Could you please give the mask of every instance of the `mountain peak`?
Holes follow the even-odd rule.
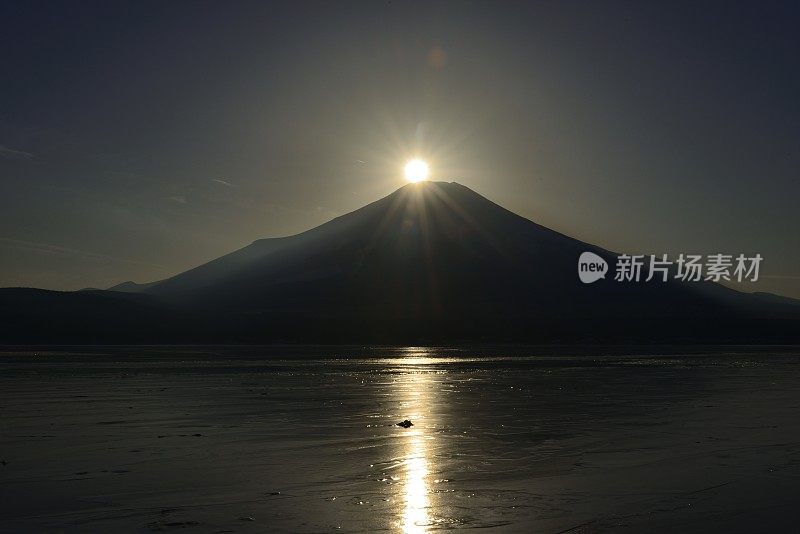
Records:
[[[452,190],[466,190],[480,196],[480,195],[471,189],[457,182],[453,181],[449,182],[445,181],[439,181],[428,180],[415,183],[409,183],[399,188],[397,191],[407,190],[408,191],[418,191],[422,192],[429,191],[433,189],[437,189],[445,191]]]
[[[479,193],[455,181],[424,181],[404,185],[382,200],[393,199],[396,203],[398,199],[405,201],[413,199],[422,199],[428,207],[436,209],[449,207],[451,209],[456,207],[469,210],[480,204],[493,206],[505,210]]]

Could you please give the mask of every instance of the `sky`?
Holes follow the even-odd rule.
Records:
[[[617,252],[762,254],[761,282],[742,287],[800,298],[800,68],[800,8],[789,3],[681,2],[393,2],[0,2],[0,48],[4,55],[0,100],[0,286],[26,286],[65,290],[162,279],[264,238],[296,234],[363,206],[404,185],[402,166],[414,156],[430,162],[432,179],[459,182],[507,208],[548,227]]]

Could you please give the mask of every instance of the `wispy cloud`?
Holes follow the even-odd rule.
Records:
[[[122,263],[162,268],[164,267],[161,265],[130,259],[117,257],[104,254],[87,251],[55,245],[47,243],[25,241],[4,237],[0,237],[0,245],[45,255],[51,255],[63,257],[79,257],[101,261],[110,261]]]
[[[210,180],[212,181],[225,186],[230,187],[238,187],[237,185],[224,180],[215,178],[215,179]]]
[[[11,160],[25,160],[35,158],[34,154],[25,151],[17,150],[1,145],[0,146],[0,158]]]

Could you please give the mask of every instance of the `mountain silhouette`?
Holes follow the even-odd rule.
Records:
[[[123,283],[107,291],[88,291],[87,297],[102,298],[102,302],[82,303],[83,328],[71,322],[67,334],[91,334],[92,322],[117,334],[127,329],[95,312],[115,301],[124,312],[131,340],[220,342],[462,342],[579,342],[595,340],[622,342],[764,341],[785,343],[797,337],[800,311],[797,301],[744,294],[716,284],[671,282],[613,282],[613,275],[592,284],[584,284],[577,277],[577,260],[587,250],[605,259],[613,270],[616,254],[556,232],[510,212],[458,183],[425,182],[407,185],[384,198],[313,229],[294,236],[262,240],[166,280],[145,284]],[[17,321],[20,332],[30,332],[30,320],[41,319],[43,294],[38,293],[32,305],[17,293],[15,305],[27,312],[28,323]],[[0,313],[14,313],[4,289],[0,294]],[[64,301],[67,294],[54,294],[51,299]]]

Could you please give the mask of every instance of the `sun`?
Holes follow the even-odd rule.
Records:
[[[410,182],[415,183],[426,180],[429,174],[429,168],[426,162],[419,159],[412,159],[406,163],[404,170],[405,177]]]

